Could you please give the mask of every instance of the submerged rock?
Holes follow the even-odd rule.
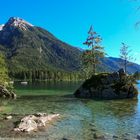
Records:
[[[118,72],[110,73],[101,73],[97,75],[93,75],[90,79],[86,80],[81,86],[74,94],[76,97],[83,98],[103,99],[117,99],[130,98],[137,97],[138,91],[136,87],[135,87],[133,83],[134,83],[134,79],[132,76],[128,76],[123,70],[124,69],[120,69]]]
[[[11,98],[16,99],[16,94],[14,92],[10,92],[10,91],[6,89],[7,88],[1,85],[0,86],[0,97],[7,98]]]
[[[20,123],[18,124],[17,128],[14,129],[14,131],[22,132],[26,132],[37,131],[39,127],[44,127],[48,125],[46,124],[58,118],[60,115],[58,114],[47,115],[46,113],[37,113],[37,114],[25,116],[25,117],[21,119]]]
[[[137,135],[137,140],[140,140],[140,134]]]
[[[120,138],[118,136],[114,135],[113,134],[113,138]]]
[[[11,114],[10,116],[6,116],[5,119],[8,120],[12,119],[12,118]]]
[[[105,136],[97,133],[94,133],[93,138],[96,139],[105,140]]]

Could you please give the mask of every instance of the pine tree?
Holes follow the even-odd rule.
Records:
[[[120,65],[123,67],[125,72],[127,72],[127,68],[128,66],[133,64],[133,63],[129,61],[134,61],[135,60],[131,54],[130,55],[131,51],[129,48],[129,46],[124,43],[122,43],[122,47],[120,49],[120,57],[123,61]]]
[[[100,60],[103,56],[104,58],[105,53],[104,52],[104,48],[100,46],[100,44],[102,40],[102,38],[94,31],[92,26],[91,26],[88,33],[88,39],[87,37],[86,42],[83,43],[83,44],[88,46],[89,48],[89,49],[84,51],[82,57],[83,63],[87,68],[88,66],[88,71],[92,66],[92,73],[95,74],[96,72],[96,67],[99,63],[100,65]]]

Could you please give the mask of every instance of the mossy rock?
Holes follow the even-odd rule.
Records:
[[[76,97],[85,98],[102,99],[115,99],[132,98],[137,97],[138,91],[134,84],[134,78],[124,73],[123,70],[119,70],[118,72],[110,73],[102,73],[95,75],[94,75],[89,79],[85,81],[82,85],[74,94]]]
[[[0,86],[0,97],[3,98],[10,98],[15,99],[16,98],[16,94],[14,92],[10,91],[5,87],[1,85]]]

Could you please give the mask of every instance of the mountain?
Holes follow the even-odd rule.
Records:
[[[28,22],[20,18],[16,17],[11,17],[7,22],[7,23],[1,25],[0,28],[0,52],[3,52],[6,56],[9,69],[12,74],[12,75],[23,78],[30,77],[41,77],[45,76],[44,80],[49,75],[51,80],[52,79],[54,78],[54,75],[60,78],[60,77],[64,76],[64,72],[72,73],[75,72],[79,71],[81,67],[81,61],[80,56],[82,52],[83,51],[66,43],[60,40],[46,30],[42,28],[35,26]],[[122,62],[122,59],[110,57],[106,57],[101,60],[103,64],[99,66],[99,70],[102,71],[115,71],[119,69],[120,67],[120,62]],[[133,65],[128,67],[129,74],[136,71],[140,71],[140,65],[134,63]],[[70,78],[72,78],[72,75],[70,75]],[[62,73],[58,73],[58,71],[60,72]]]
[[[111,72],[119,70],[121,66],[123,68],[121,65],[123,62],[124,61],[120,58],[110,57],[106,57],[102,59],[101,58],[102,65],[100,65],[100,69],[104,69],[106,71],[110,71]],[[140,71],[140,65],[139,65],[135,63],[129,63],[131,64],[127,66],[127,72],[130,73],[135,73],[136,71]]]
[[[17,71],[29,69],[58,69],[68,71],[77,71],[80,67],[80,56],[81,52],[76,48],[69,45],[68,44],[61,41],[47,31],[39,27],[37,27],[20,18],[16,17],[11,17],[6,24],[0,26],[0,50],[6,53],[10,69],[17,70]]]

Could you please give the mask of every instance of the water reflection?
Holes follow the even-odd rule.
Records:
[[[121,100],[103,101],[86,100],[82,99],[77,99],[72,96],[73,93],[79,85],[79,83],[65,83],[61,82],[57,83],[30,84],[26,86],[18,85],[17,90],[18,95],[21,95],[17,100],[13,101],[0,101],[0,106],[5,106],[8,108],[6,109],[8,113],[13,113],[23,115],[28,114],[32,114],[37,112],[56,113],[60,113],[63,119],[50,128],[41,132],[31,135],[31,137],[48,137],[48,139],[54,140],[65,138],[77,140],[89,140],[93,138],[93,134],[91,131],[93,125],[97,131],[104,134],[108,133],[112,135],[118,135],[120,138],[120,140],[126,138],[131,139],[135,137],[140,131],[140,97],[139,95],[138,100],[132,99]],[[8,124],[3,124],[3,122],[0,122],[0,127],[2,124],[5,128],[0,130],[0,136],[7,136],[5,135],[11,136],[10,132],[12,125]],[[3,110],[0,114],[4,112]],[[67,95],[71,94],[71,96]]]
[[[87,102],[87,105],[90,109],[91,107],[93,119],[96,125],[97,129],[101,131],[103,133],[109,133],[113,135],[116,135],[124,137],[131,138],[135,136],[140,130],[139,123],[140,125],[140,103],[138,99],[128,99],[124,100],[120,100],[104,101],[91,101],[91,100]],[[139,99],[140,97],[140,96],[138,97]]]
[[[16,82],[14,86],[16,87],[16,89],[20,90],[20,89],[24,90],[22,89],[31,90],[50,90],[54,89],[64,91],[62,90],[69,91],[73,91],[77,89],[82,83],[82,81],[72,81],[74,82],[67,81],[63,82],[65,81],[39,81],[41,82],[37,81],[39,82],[35,82],[33,83],[29,82],[28,85],[21,85],[20,82]]]

